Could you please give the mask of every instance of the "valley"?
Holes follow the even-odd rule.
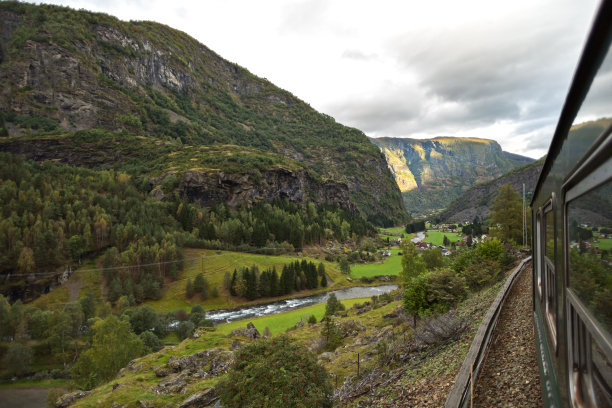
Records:
[[[526,253],[506,227],[519,217],[517,192],[522,182],[534,183],[543,161],[505,152],[495,140],[439,136],[431,139],[368,137],[361,130],[341,124],[284,89],[230,61],[182,31],[151,21],[124,21],[107,14],[56,6],[0,1],[0,360],[0,399],[27,404],[23,389],[34,389],[35,405],[44,398],[47,407],[165,407],[296,406],[389,407],[442,405],[481,321],[510,271]],[[507,220],[495,212],[498,207],[513,209]],[[603,232],[598,242],[603,249],[612,242]]]
[[[498,143],[492,140],[472,138],[439,137],[430,139],[372,138],[371,141],[381,149],[402,193],[404,203],[409,213],[416,218],[431,217],[445,208],[469,188],[477,184],[491,180],[518,166],[529,163],[533,159],[503,151]]]

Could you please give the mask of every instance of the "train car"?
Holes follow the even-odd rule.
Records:
[[[612,1],[603,1],[598,10],[561,113],[545,163],[538,180],[531,203],[532,224],[533,282],[533,308],[536,343],[540,364],[543,403],[548,407],[612,407],[612,136],[612,53],[610,49],[612,34]]]

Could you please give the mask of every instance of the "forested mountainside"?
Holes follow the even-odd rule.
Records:
[[[381,154],[359,130],[343,126],[287,92],[224,59],[186,34],[166,26],[150,22],[124,22],[107,15],[53,6],[38,6],[4,1],[0,6],[0,83],[2,87],[0,102],[2,140],[0,150],[24,155],[33,160],[54,160],[76,166],[113,169],[148,177],[154,197],[161,198],[168,194],[161,187],[171,179],[175,191],[204,206],[223,202],[231,206],[284,199],[301,204],[310,200],[322,204],[335,204],[375,223],[389,225],[405,221],[407,217],[398,190]]]
[[[380,148],[384,155],[402,193],[405,206],[410,214],[418,216],[427,215],[433,211],[445,208],[456,198],[475,184],[491,180],[518,166],[531,162],[530,158],[502,151],[501,146],[493,140],[473,138],[438,137],[431,139],[383,138],[369,139]]]
[[[523,166],[518,167],[495,179],[472,187],[451,203],[445,211],[441,213],[439,217],[442,222],[453,222],[451,223],[472,222],[477,216],[481,221],[489,217],[490,209],[501,185],[511,184],[514,189],[522,195],[522,186],[524,182],[529,201],[537,181],[538,177],[545,161],[545,157]]]
[[[54,6],[0,2],[0,274],[11,276],[0,283],[0,291],[13,299],[31,299],[57,284],[55,272],[75,262],[104,255],[105,268],[131,266],[132,280],[151,286],[143,298],[154,298],[165,281],[181,270],[182,248],[188,246],[235,250],[298,251],[304,246],[374,234],[373,224],[394,225],[408,220],[398,188],[380,151],[360,131],[338,124],[330,117],[319,113],[289,93],[227,61],[182,32],[153,22],[124,22],[107,15]]]

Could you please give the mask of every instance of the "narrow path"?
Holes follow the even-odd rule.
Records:
[[[530,262],[521,273],[505,303],[498,322],[484,368],[477,381],[473,407],[542,407],[540,382],[534,335],[532,306],[531,274],[532,270]]]
[[[68,288],[69,296],[68,302],[72,302],[78,300],[79,296],[82,286],[81,278],[74,272],[64,284],[64,287]]]

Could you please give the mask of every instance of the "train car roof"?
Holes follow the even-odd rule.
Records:
[[[560,151],[581,105],[588,92],[594,77],[606,55],[612,38],[612,0],[603,0],[597,12],[576,70],[549,148],[545,162],[539,175],[530,205],[533,206],[534,201],[537,197],[542,184]]]

